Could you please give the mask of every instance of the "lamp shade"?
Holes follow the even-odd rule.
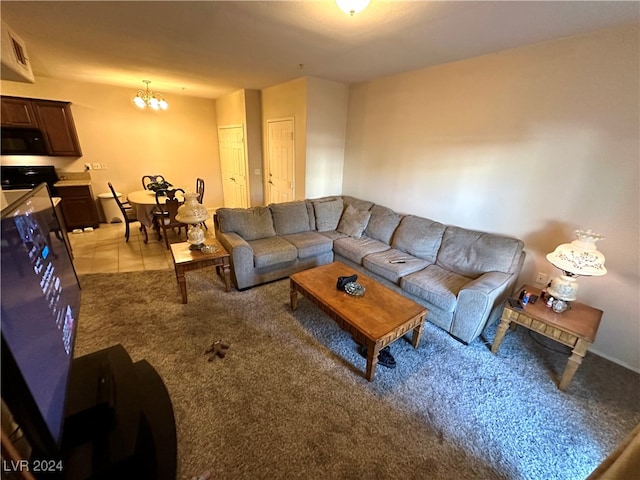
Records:
[[[187,224],[198,224],[207,220],[210,216],[206,207],[197,201],[198,194],[194,192],[188,192],[184,194],[185,198],[184,204],[178,208],[176,219],[181,222]]]
[[[566,273],[576,276],[600,276],[605,275],[607,271],[604,265],[605,261],[604,255],[596,249],[595,242],[605,237],[591,231],[575,230],[576,239],[570,243],[560,245],[552,252],[546,255],[547,260],[555,266]]]

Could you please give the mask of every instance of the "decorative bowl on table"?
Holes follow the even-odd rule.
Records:
[[[356,282],[350,282],[345,285],[345,292],[350,295],[353,296],[363,296],[366,290],[364,286]]]
[[[162,181],[160,182],[152,182],[147,185],[148,190],[155,192],[159,192],[161,196],[162,195],[166,195],[166,191],[172,186],[172,184],[166,181]]]

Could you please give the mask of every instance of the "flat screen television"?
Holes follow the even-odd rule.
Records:
[[[0,320],[2,359],[1,396],[29,441],[35,455],[50,458],[59,457],[65,417],[65,407],[81,298],[81,288],[46,183],[42,183],[1,211],[1,315]]]

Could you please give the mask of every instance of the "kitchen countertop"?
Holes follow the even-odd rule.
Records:
[[[54,186],[55,187],[80,186],[87,186],[91,185],[91,180],[89,179],[79,179],[77,180],[61,180],[55,183]]]

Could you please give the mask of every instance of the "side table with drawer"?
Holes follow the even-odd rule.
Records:
[[[578,302],[571,302],[571,308],[561,313],[557,313],[546,307],[544,300],[540,299],[534,304],[529,303],[521,310],[512,307],[507,303],[502,314],[501,321],[491,348],[491,352],[496,354],[505,335],[510,326],[520,325],[565,345],[573,349],[558,385],[559,390],[564,391],[570,382],[585,355],[588,348],[595,340],[603,312],[600,310]],[[541,290],[525,284],[519,291],[525,290],[539,296]]]

